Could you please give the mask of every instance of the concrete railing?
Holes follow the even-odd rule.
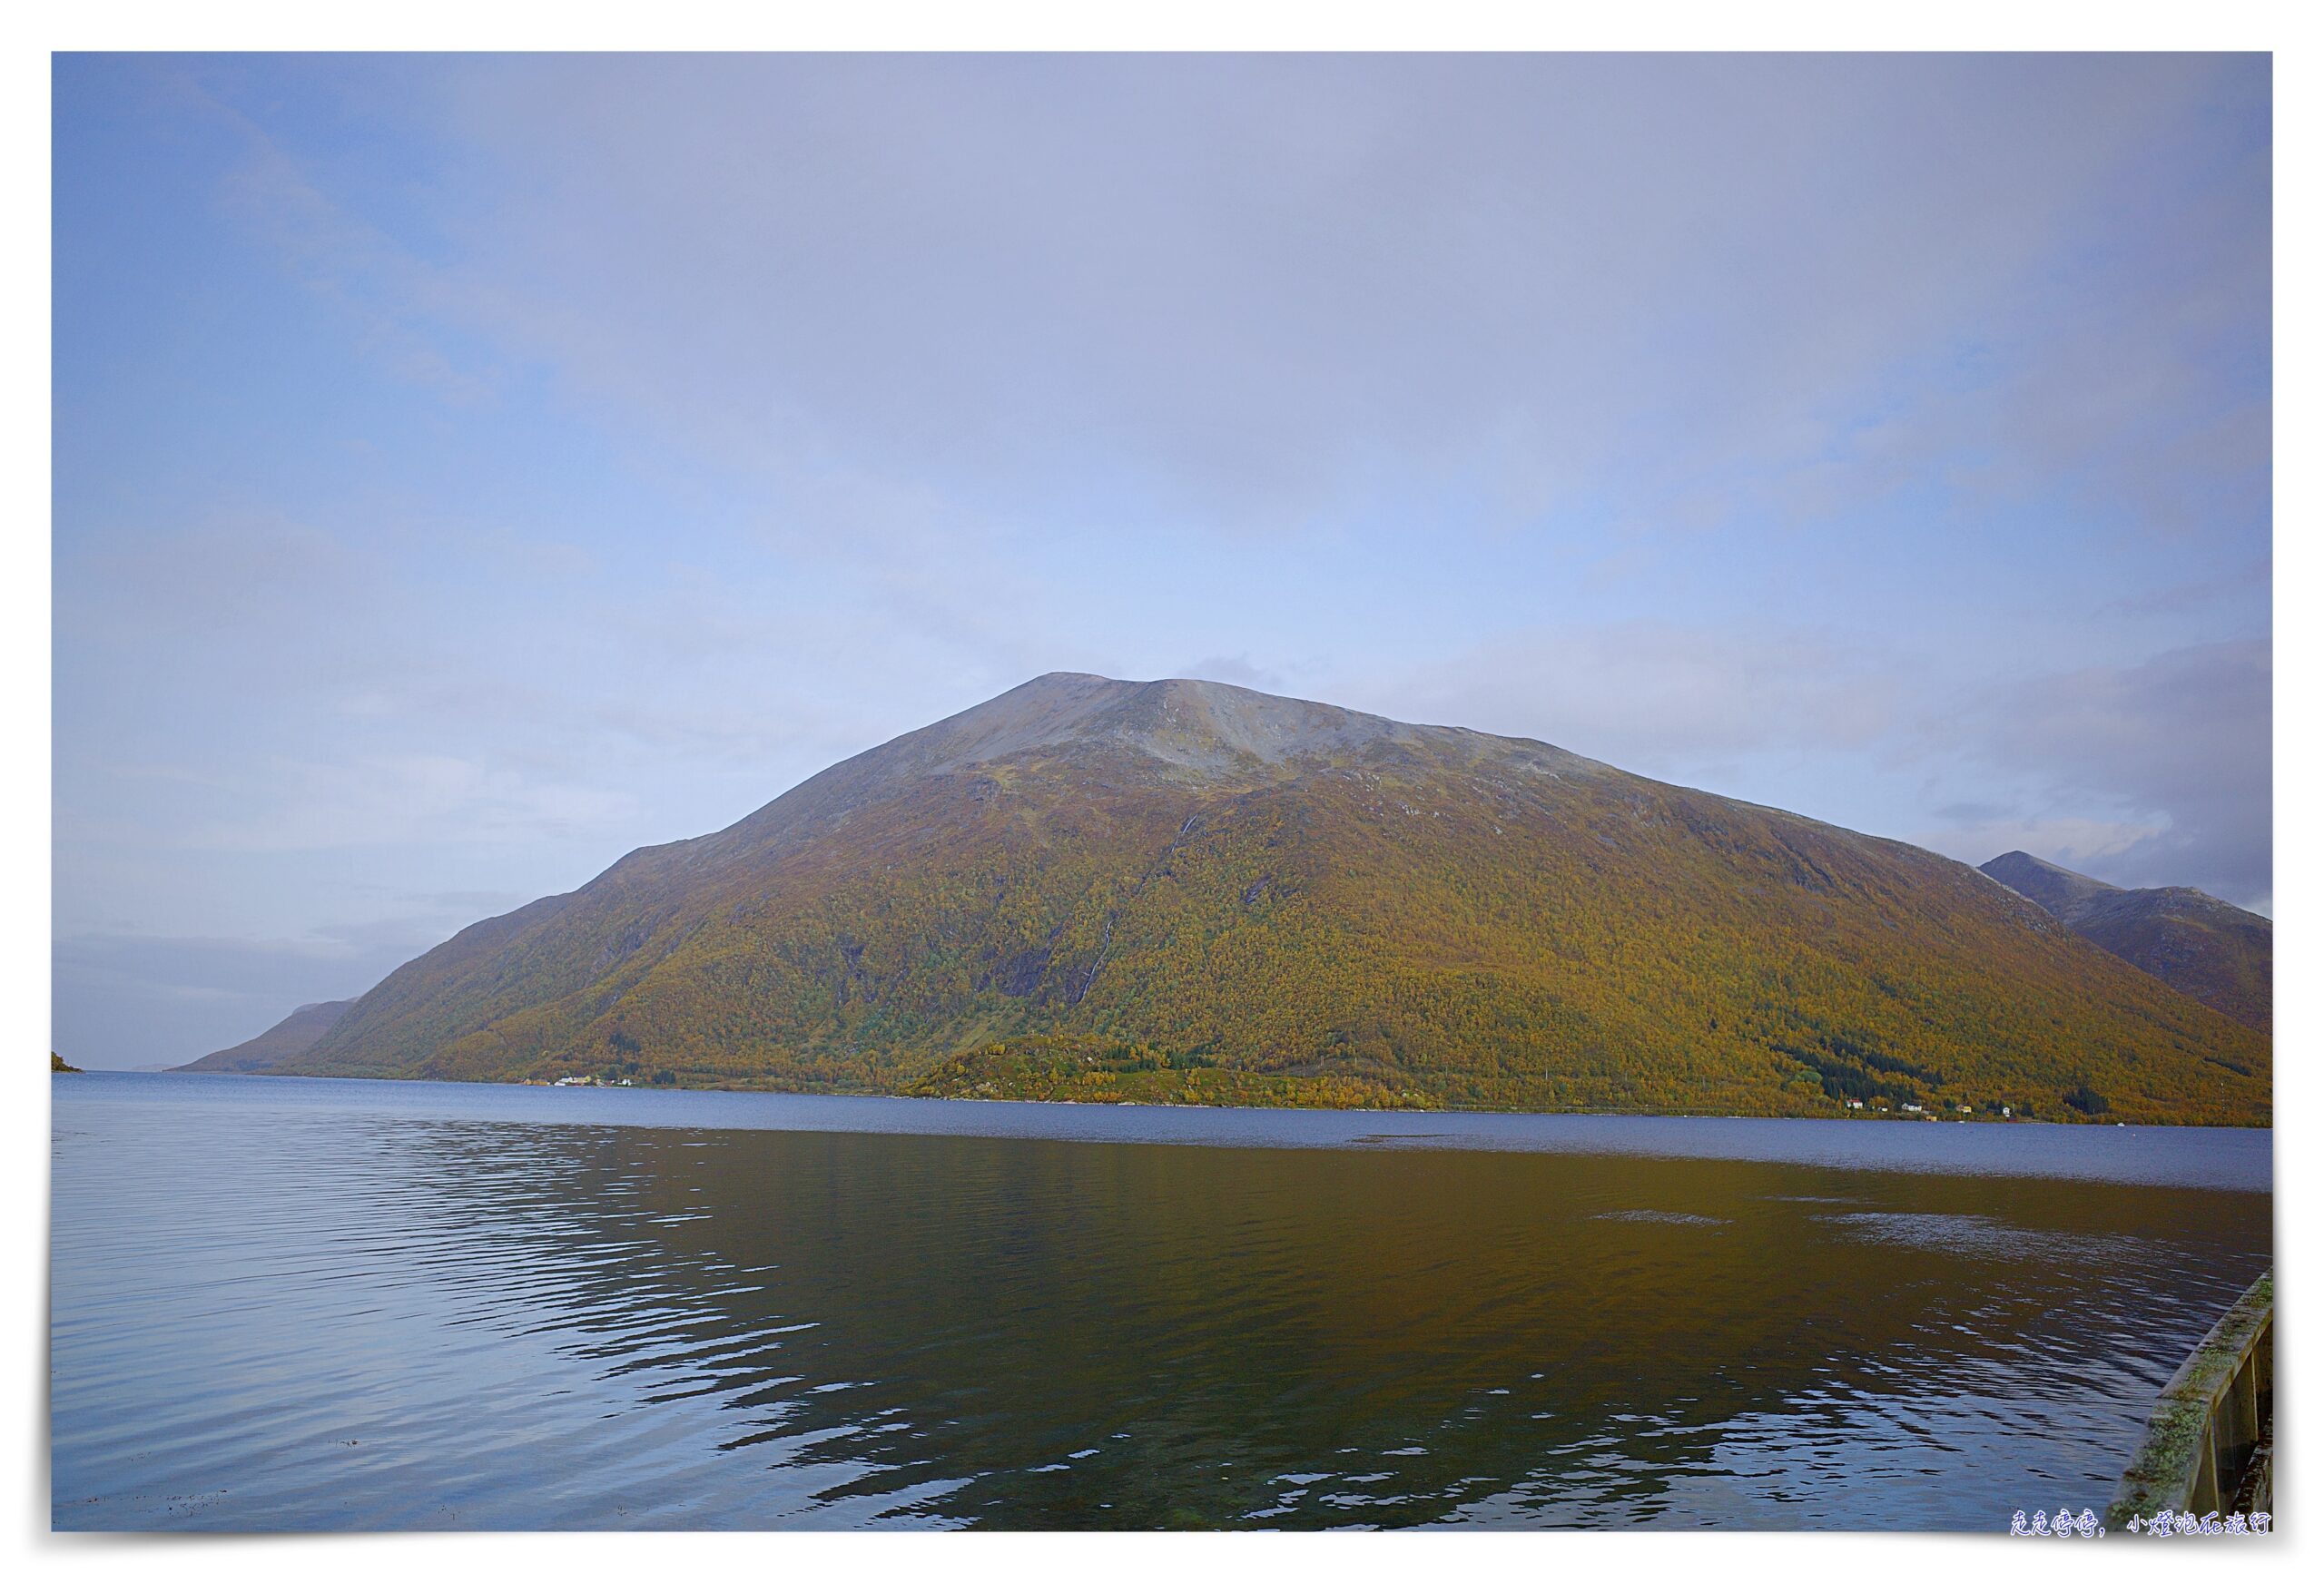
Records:
[[[2104,1522],[2110,1529],[2124,1528],[2133,1515],[2149,1519],[2160,1509],[2203,1514],[2270,1510],[2272,1498],[2273,1298],[2271,1272],[2255,1281],[2184,1362],[2161,1394],[2143,1441],[2121,1482]]]

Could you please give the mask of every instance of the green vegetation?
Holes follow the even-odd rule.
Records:
[[[831,770],[723,833],[632,854],[583,890],[476,926],[391,976],[281,1071],[507,1080],[635,1071],[678,1086],[1180,1101],[1832,1116],[1916,1105],[1935,1113],[2264,1126],[2270,1115],[2270,1041],[2112,958],[1972,870],[1911,847],[1632,776],[1532,743],[1403,726],[1273,699],[1221,723],[1216,694],[1137,697],[1093,725],[1007,741],[975,711]],[[1332,732],[1326,749],[1271,758],[1245,744],[1306,733]]]
[[[908,1095],[934,1097],[1315,1108],[1429,1108],[1427,1098],[1412,1091],[1395,1092],[1375,1082],[1331,1075],[1266,1074],[1222,1068],[1205,1057],[1164,1055],[1143,1046],[1033,1037],[946,1058],[903,1088]]]
[[[2106,1114],[2112,1108],[2104,1096],[2096,1092],[2084,1084],[2065,1094],[2063,1100],[2068,1106],[2086,1116],[2095,1116]]]
[[[79,1073],[83,1069],[66,1063],[57,1053],[51,1051],[51,1073]]]

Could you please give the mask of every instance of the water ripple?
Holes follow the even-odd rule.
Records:
[[[615,1125],[563,1095],[457,1088],[416,1101],[373,1086],[123,1078],[56,1081],[52,1245],[52,1515],[60,1528],[267,1529],[972,1526],[1109,1528],[1455,1524],[1992,1528],[2029,1501],[2098,1504],[2176,1360],[2270,1255],[2268,1196],[2198,1185],[2246,1168],[2201,1159],[2201,1136],[2175,1140],[2174,1184],[1982,1169],[1957,1174],[1807,1158],[1485,1147],[1339,1118],[1339,1146],[1189,1147],[1051,1137]]]

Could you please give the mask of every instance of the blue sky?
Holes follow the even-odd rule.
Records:
[[[182,1060],[259,1032],[300,1001],[350,995],[472,919],[583,882],[628,849],[725,825],[831,762],[1051,669],[1202,677],[1550,741],[1625,766],[1980,860],[2017,846],[2122,884],[2194,883],[2250,906],[2270,905],[2270,81],[2265,57],[59,57],[54,70],[54,1046],[86,1065]]]

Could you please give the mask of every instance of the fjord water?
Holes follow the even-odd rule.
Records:
[[[2221,1130],[1153,1110],[262,1078],[81,1075],[54,1080],[51,1406],[53,1520],[61,1529],[837,1527],[883,1524],[1047,1528],[1679,1525],[1998,1529],[2016,1509],[2102,1506],[2156,1392],[2185,1352],[2270,1257],[2270,1135]]]

